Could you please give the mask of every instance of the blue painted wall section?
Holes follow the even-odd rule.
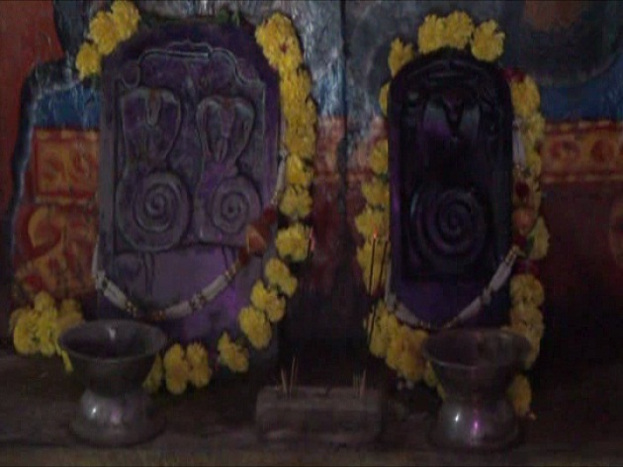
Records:
[[[547,120],[553,121],[586,120],[612,120],[619,121],[623,120],[623,54],[619,54],[613,64],[603,72],[584,83],[568,86],[541,86],[541,109]]]

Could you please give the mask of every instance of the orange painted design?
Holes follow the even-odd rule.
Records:
[[[604,182],[609,181],[623,181],[623,122],[605,121],[590,122],[582,121],[573,123],[548,123],[546,127],[545,136],[541,152],[543,159],[543,166],[542,183]]]
[[[15,278],[23,291],[30,297],[42,288],[59,297],[80,295],[92,291],[94,287],[90,270],[91,260],[97,236],[97,215],[95,210],[85,210],[75,207],[45,205],[36,208],[26,216],[21,224],[25,230],[19,242],[24,254],[24,261],[16,267]]]
[[[387,132],[387,123],[385,118],[379,117],[375,117],[371,122],[369,130],[365,138],[360,141],[355,148],[352,154],[349,155],[349,168],[347,176],[347,181],[349,185],[359,183],[370,178],[371,174],[369,163],[370,156],[375,146],[379,141],[388,137]]]
[[[27,171],[24,197],[17,213],[14,236],[15,248],[12,259],[16,282],[14,290],[16,301],[28,297],[43,289],[58,297],[78,296],[92,292],[94,288],[90,267],[98,231],[97,223],[98,213],[96,200],[98,172],[99,134],[95,131],[35,128],[32,137],[32,153]]]
[[[31,172],[35,202],[52,202],[60,204],[80,204],[89,203],[93,198],[97,190],[97,176],[99,145],[98,133],[94,131],[88,131],[35,129],[33,137],[33,166]]]
[[[339,174],[337,166],[339,143],[343,140],[345,133],[345,120],[341,117],[326,117],[319,119],[317,127],[318,135],[316,150],[316,155],[314,162],[316,172],[314,181],[315,185],[327,183],[335,183],[339,182]]]

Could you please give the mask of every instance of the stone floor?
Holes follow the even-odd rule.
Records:
[[[6,350],[0,353],[0,465],[159,465],[163,466],[192,465],[623,465],[623,365],[615,364],[569,369],[538,369],[533,376],[535,420],[526,423],[521,443],[509,451],[479,455],[439,451],[427,443],[426,433],[437,408],[437,399],[424,388],[396,392],[391,375],[384,366],[373,362],[370,367],[371,385],[386,392],[388,404],[387,417],[383,433],[376,444],[351,448],[321,444],[263,444],[258,441],[253,420],[256,394],[263,385],[276,383],[275,375],[262,376],[250,375],[228,380],[215,381],[208,389],[187,393],[181,396],[161,394],[155,399],[168,420],[166,431],[154,440],[131,448],[101,449],[81,443],[69,432],[68,425],[83,387],[71,376],[64,374],[60,360],[17,356]],[[349,384],[358,359],[348,350],[312,345],[300,359],[300,384]]]

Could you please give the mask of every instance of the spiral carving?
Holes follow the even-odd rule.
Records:
[[[223,180],[216,189],[211,201],[211,205],[212,221],[218,229],[227,234],[234,234],[241,233],[247,224],[254,219],[259,216],[261,207],[259,197],[256,190],[253,186],[246,178],[238,176]]]
[[[142,176],[125,177],[118,186],[116,200],[117,221],[119,229],[124,237],[136,250],[154,252],[168,249],[179,243],[187,228],[190,218],[190,206],[188,193],[185,186],[178,176],[169,172],[155,172]]]
[[[471,192],[458,189],[430,190],[419,193],[414,199],[410,222],[417,250],[433,267],[437,272],[452,274],[461,274],[478,259],[485,245],[487,234],[487,227],[486,210],[479,200]]]

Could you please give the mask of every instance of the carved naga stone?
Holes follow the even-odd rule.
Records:
[[[389,105],[389,142],[391,189],[391,221],[392,263],[390,291],[417,319],[438,327],[457,316],[463,308],[480,295],[509,250],[511,238],[512,136],[513,110],[508,86],[500,70],[494,65],[476,60],[469,53],[453,50],[443,50],[418,58],[404,67],[391,82]],[[489,307],[477,318],[489,324],[500,323],[507,308],[508,290],[506,286],[495,294]]]
[[[279,112],[278,76],[269,66],[253,36],[243,29],[232,25],[217,25],[195,20],[165,24],[140,33],[121,45],[103,64],[102,82],[103,104],[101,121],[99,262],[107,277],[121,288],[149,316],[149,310],[161,309],[188,299],[228,269],[247,240],[248,226],[258,219],[269,202],[277,180]],[[237,329],[236,316],[239,309],[248,304],[250,289],[262,270],[262,258],[252,257],[224,291],[186,317],[164,323],[170,337],[181,342],[216,339],[224,329],[232,333]],[[124,314],[100,296],[100,316]]]

